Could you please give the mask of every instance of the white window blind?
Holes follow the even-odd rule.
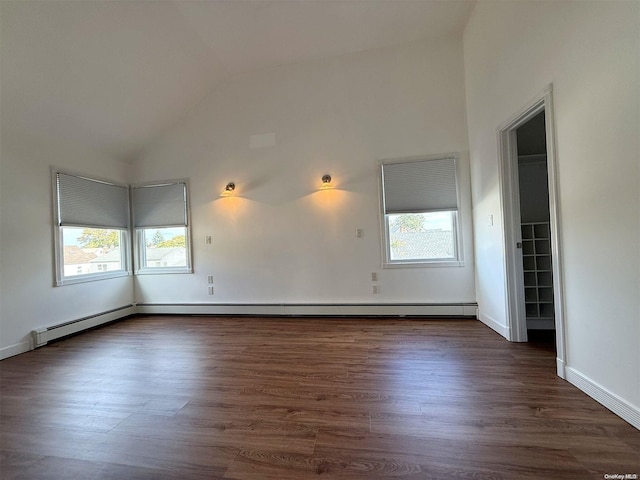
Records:
[[[133,188],[133,200],[134,226],[138,228],[180,226],[187,226],[187,195],[185,182],[178,182],[169,184],[137,186]]]
[[[58,226],[100,227],[105,228],[125,229],[129,228],[129,202],[128,187],[108,183],[68,174],[57,172],[56,177],[58,212]]]
[[[453,211],[458,210],[455,157],[438,159],[386,164],[382,165],[382,174],[384,209],[384,214],[422,212]]]

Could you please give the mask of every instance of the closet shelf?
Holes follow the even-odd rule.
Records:
[[[525,294],[525,306],[527,321],[535,322],[553,320],[554,316],[552,271],[550,240],[550,231],[548,222],[521,223],[522,233],[524,278]]]

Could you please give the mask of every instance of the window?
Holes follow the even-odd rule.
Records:
[[[133,214],[136,239],[136,273],[191,273],[191,269],[187,182],[184,179],[180,181],[141,185],[133,187],[132,192]]]
[[[56,286],[118,276],[128,275],[128,254],[127,243],[129,223],[129,200],[128,187],[109,182],[53,170],[54,197]]]
[[[384,266],[461,266],[458,225],[458,200],[456,166],[456,157],[452,155],[424,159],[381,164],[381,181],[384,242]]]

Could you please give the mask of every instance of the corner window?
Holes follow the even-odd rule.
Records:
[[[128,251],[127,244],[129,220],[129,200],[128,187],[110,182],[53,170],[54,196],[56,285],[60,286],[68,284],[128,275]]]
[[[133,214],[136,239],[136,273],[142,274],[167,273],[191,273],[190,236],[189,227],[188,192],[186,180],[134,186],[132,191]]]
[[[411,266],[461,266],[458,225],[458,199],[455,155],[432,158],[381,164],[381,181],[384,242],[383,266],[388,267]]]

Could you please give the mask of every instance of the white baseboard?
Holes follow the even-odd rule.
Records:
[[[492,329],[508,340],[510,340],[510,331],[509,327],[502,324],[497,321],[491,317],[479,311],[478,318],[479,320],[490,328]]]
[[[16,344],[0,348],[0,360],[23,353],[47,344],[47,342],[135,314],[220,315],[293,316],[405,316],[443,317],[474,317],[477,307],[476,303],[452,303],[450,304],[149,304],[129,305],[55,325],[46,326],[32,330],[30,339]]]
[[[52,340],[135,314],[200,314],[204,315],[309,316],[390,316],[453,317],[467,317],[472,318],[476,316],[477,305],[470,303],[456,304],[271,304],[148,304],[128,305],[109,311],[57,325],[42,328],[33,331],[33,339],[0,348],[0,360],[30,351],[36,346],[41,346]],[[565,379],[636,428],[640,429],[640,409],[571,367],[567,367],[561,359],[556,359],[557,372],[558,376]],[[509,340],[509,329],[492,318],[480,312],[477,316],[480,321]]]
[[[0,349],[0,360],[24,353],[32,350],[32,342],[29,340],[27,340],[22,342],[4,347]]]
[[[136,308],[137,313],[144,314],[180,314],[219,315],[256,315],[291,316],[399,316],[450,317],[474,317],[477,305],[472,303],[430,304],[149,304],[139,303]]]
[[[570,367],[565,367],[566,380],[600,403],[604,406],[639,430],[640,428],[640,408],[628,402],[578,371]]]
[[[566,380],[566,368],[565,370],[566,365],[564,361],[561,359],[556,357],[556,370],[557,376],[561,378]]]

